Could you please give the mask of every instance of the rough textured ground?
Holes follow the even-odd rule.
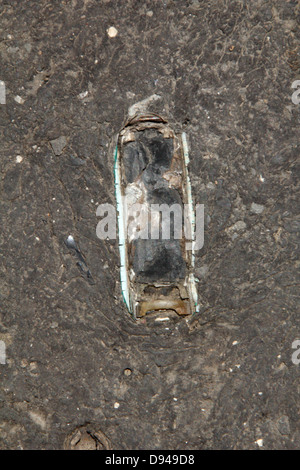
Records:
[[[300,366],[292,363],[292,342],[300,337],[298,276],[297,272],[299,229],[297,183],[299,172],[299,108],[291,99],[293,81],[300,78],[299,44],[300,12],[298,1],[175,1],[93,0],[2,2],[0,6],[0,79],[6,83],[7,103],[0,105],[1,188],[0,340],[6,344],[6,364],[0,364],[0,445],[2,449],[58,449],[77,444],[81,430],[88,431],[81,447],[93,434],[95,446],[117,449],[252,449],[291,449],[300,448],[299,389]],[[120,295],[118,243],[99,240],[96,235],[96,206],[104,202],[114,202],[113,163],[109,150],[112,138],[124,122],[129,106],[153,94],[161,95],[151,108],[167,116],[176,129],[187,131],[191,155],[190,171],[195,202],[205,204],[206,217],[205,246],[197,255],[197,272],[202,311],[189,327],[186,322],[133,324],[127,313]],[[92,277],[63,241],[72,233],[83,255]],[[113,25],[119,32],[111,39],[106,30]]]

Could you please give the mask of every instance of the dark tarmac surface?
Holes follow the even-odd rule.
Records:
[[[293,82],[300,79],[299,37],[300,10],[298,1],[121,1],[93,0],[8,2],[0,1],[0,79],[6,84],[6,104],[0,104],[1,177],[0,290],[0,339],[6,350],[5,364],[0,364],[0,449],[110,448],[123,449],[294,449],[300,446],[300,366],[292,362],[293,342],[300,338],[299,301],[299,190],[299,104],[292,103]],[[98,240],[96,233],[98,203],[115,203],[111,143],[126,117],[129,106],[154,94],[161,96],[152,103],[151,110],[167,116],[172,126],[187,133],[190,149],[190,173],[195,203],[205,203],[206,224],[204,248],[197,253],[196,268],[201,311],[189,327],[184,319],[136,324],[129,318],[120,295],[118,242]],[[85,262],[79,265],[75,250],[67,248],[65,241],[71,233]],[[113,25],[117,30],[116,37],[109,37],[106,30]]]

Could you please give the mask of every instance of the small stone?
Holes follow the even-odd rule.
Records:
[[[61,155],[63,150],[67,143],[66,137],[65,136],[61,136],[58,138],[50,141],[50,143],[51,145],[55,155]]]
[[[256,214],[260,214],[264,211],[265,207],[264,205],[257,204],[253,202],[251,205],[250,210],[251,213]]]
[[[198,10],[200,7],[201,6],[199,0],[192,0],[192,4],[191,2],[190,8],[194,10]]]
[[[244,221],[240,220],[238,221],[230,227],[229,228],[228,230],[238,232],[246,229],[246,223]]]
[[[260,447],[264,446],[263,445],[263,439],[258,439],[254,442]]]
[[[14,100],[19,104],[24,104],[25,101],[21,96],[17,95],[14,97]]]
[[[38,366],[37,362],[33,361],[34,362],[30,362],[29,366],[29,370],[31,371],[35,371],[36,370]]]
[[[33,422],[43,430],[45,430],[47,426],[47,422],[44,413],[41,412],[37,410],[35,411],[30,411],[28,412],[29,416]]]
[[[117,402],[114,403],[114,408],[117,409],[120,407],[120,404]]]
[[[17,155],[16,157],[16,161],[17,163],[21,163],[23,159],[24,158],[20,155]]]
[[[26,359],[22,359],[20,362],[21,369],[22,368],[26,368],[28,365],[28,361]]]
[[[110,38],[113,38],[117,36],[118,32],[118,30],[113,26],[112,26],[107,29],[107,33]]]
[[[124,375],[126,376],[130,376],[132,373],[131,369],[127,368],[124,370]]]
[[[163,322],[168,321],[171,319],[168,317],[159,317],[154,320],[157,322]]]
[[[83,98],[84,100],[85,96],[86,98],[89,92],[87,90],[83,92],[81,92],[78,96],[78,98],[82,100]]]
[[[133,99],[135,97],[135,93],[131,92],[132,91],[127,91],[126,94],[127,99]]]

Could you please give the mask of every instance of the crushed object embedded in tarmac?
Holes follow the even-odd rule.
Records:
[[[115,153],[115,184],[118,214],[119,241],[121,264],[121,282],[123,297],[129,311],[135,319],[151,312],[175,311],[179,315],[189,315],[198,310],[197,292],[193,273],[194,261],[194,251],[186,249],[185,236],[187,232],[193,234],[194,215],[192,205],[190,182],[187,171],[188,155],[185,135],[176,135],[164,118],[154,114],[144,114],[131,117],[120,132]],[[160,210],[166,207],[170,209],[168,218]],[[189,226],[187,231],[182,230],[185,222]],[[185,206],[189,208],[188,214],[184,213]],[[178,209],[176,216],[172,209]],[[168,236],[162,236],[165,229]],[[151,218],[151,228],[147,225]],[[141,210],[136,211],[137,205]]]

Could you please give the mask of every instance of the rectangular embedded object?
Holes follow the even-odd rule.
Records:
[[[121,268],[121,282],[123,297],[129,311],[134,318],[141,317],[151,312],[174,311],[179,315],[189,315],[198,310],[197,292],[193,275],[194,259],[193,245],[194,225],[194,214],[190,181],[188,175],[188,150],[185,134],[176,135],[164,118],[154,114],[134,115],[119,132],[115,154],[115,183],[118,217],[118,226]]]

